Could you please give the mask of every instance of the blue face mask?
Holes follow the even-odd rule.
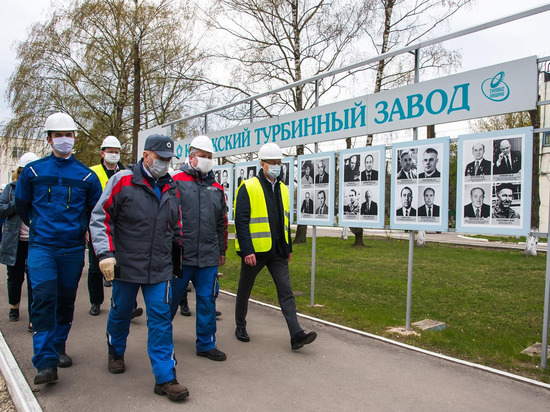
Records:
[[[280,175],[281,169],[281,165],[269,165],[268,168],[267,174],[271,179],[275,179]]]

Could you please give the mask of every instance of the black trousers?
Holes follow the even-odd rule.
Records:
[[[270,273],[276,286],[278,299],[282,312],[287,324],[289,331],[291,337],[303,330],[299,324],[296,313],[296,309],[295,298],[291,287],[289,274],[288,259],[277,253],[274,257],[266,258],[259,258],[256,254],[256,266],[250,266],[244,263],[242,259],[240,277],[236,299],[235,318],[237,327],[246,327],[246,318],[248,306],[248,302],[256,277],[261,270],[266,266]]]
[[[25,273],[27,273],[28,310],[30,320],[32,300],[33,302],[32,293],[32,289],[26,266],[28,251],[28,241],[23,241],[19,240],[18,243],[16,261],[14,265],[12,266],[7,265],[7,279],[8,299],[10,305],[16,305],[20,303],[22,290],[22,285],[25,279]]]
[[[89,260],[88,277],[88,288],[90,299],[90,304],[102,304],[104,300],[103,276],[99,268],[99,262],[92,245],[90,241],[88,253]]]

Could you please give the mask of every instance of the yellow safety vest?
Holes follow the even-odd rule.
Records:
[[[104,190],[107,182],[109,178],[108,177],[103,166],[100,164],[90,167],[90,168],[98,177],[102,186],[102,190]]]
[[[251,207],[249,227],[253,245],[255,252],[268,252],[272,247],[272,240],[265,197],[262,186],[257,177],[243,181],[237,190],[236,198],[240,189],[244,186],[248,193]],[[289,244],[289,230],[290,224],[289,201],[289,192],[287,186],[283,183],[279,181],[279,185],[284,211],[284,223],[283,227],[286,244]],[[236,250],[240,251],[238,238],[236,235],[235,244]]]

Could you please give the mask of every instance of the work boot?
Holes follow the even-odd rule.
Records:
[[[59,359],[57,366],[61,368],[66,368],[72,366],[72,358],[63,351],[58,351]]]
[[[191,316],[191,312],[188,306],[186,305],[181,305],[180,308],[180,314],[183,316]]]
[[[125,372],[125,368],[124,355],[120,356],[108,354],[108,371],[113,374],[117,374]]]
[[[292,350],[296,350],[302,348],[304,345],[312,343],[316,338],[317,336],[316,332],[313,331],[306,334],[303,330],[295,335],[291,338],[291,344]]]
[[[98,316],[100,312],[100,304],[96,303],[92,303],[91,308],[89,311],[90,315],[94,316]]]
[[[112,281],[110,281],[104,280],[104,287],[112,287]]]
[[[225,361],[226,359],[226,354],[216,348],[215,348],[208,351],[198,352],[197,350],[197,356],[206,357],[211,360],[218,361]]]
[[[222,314],[222,312],[218,311],[216,311],[216,317],[220,317]]]
[[[57,370],[54,368],[46,368],[41,370],[35,375],[34,382],[35,385],[49,383],[58,380]]]
[[[170,381],[163,384],[155,384],[154,389],[154,393],[158,395],[166,395],[170,400],[175,401],[179,401],[184,399],[189,396],[189,392],[186,387],[178,383],[176,379]]]
[[[131,315],[131,319],[142,316],[143,312],[143,309],[138,307],[136,307],[133,311]]]

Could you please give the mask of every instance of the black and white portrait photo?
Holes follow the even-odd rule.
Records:
[[[327,170],[328,166],[328,159],[326,158],[321,158],[316,161],[315,180],[315,184],[328,184],[329,182],[329,175]]]

